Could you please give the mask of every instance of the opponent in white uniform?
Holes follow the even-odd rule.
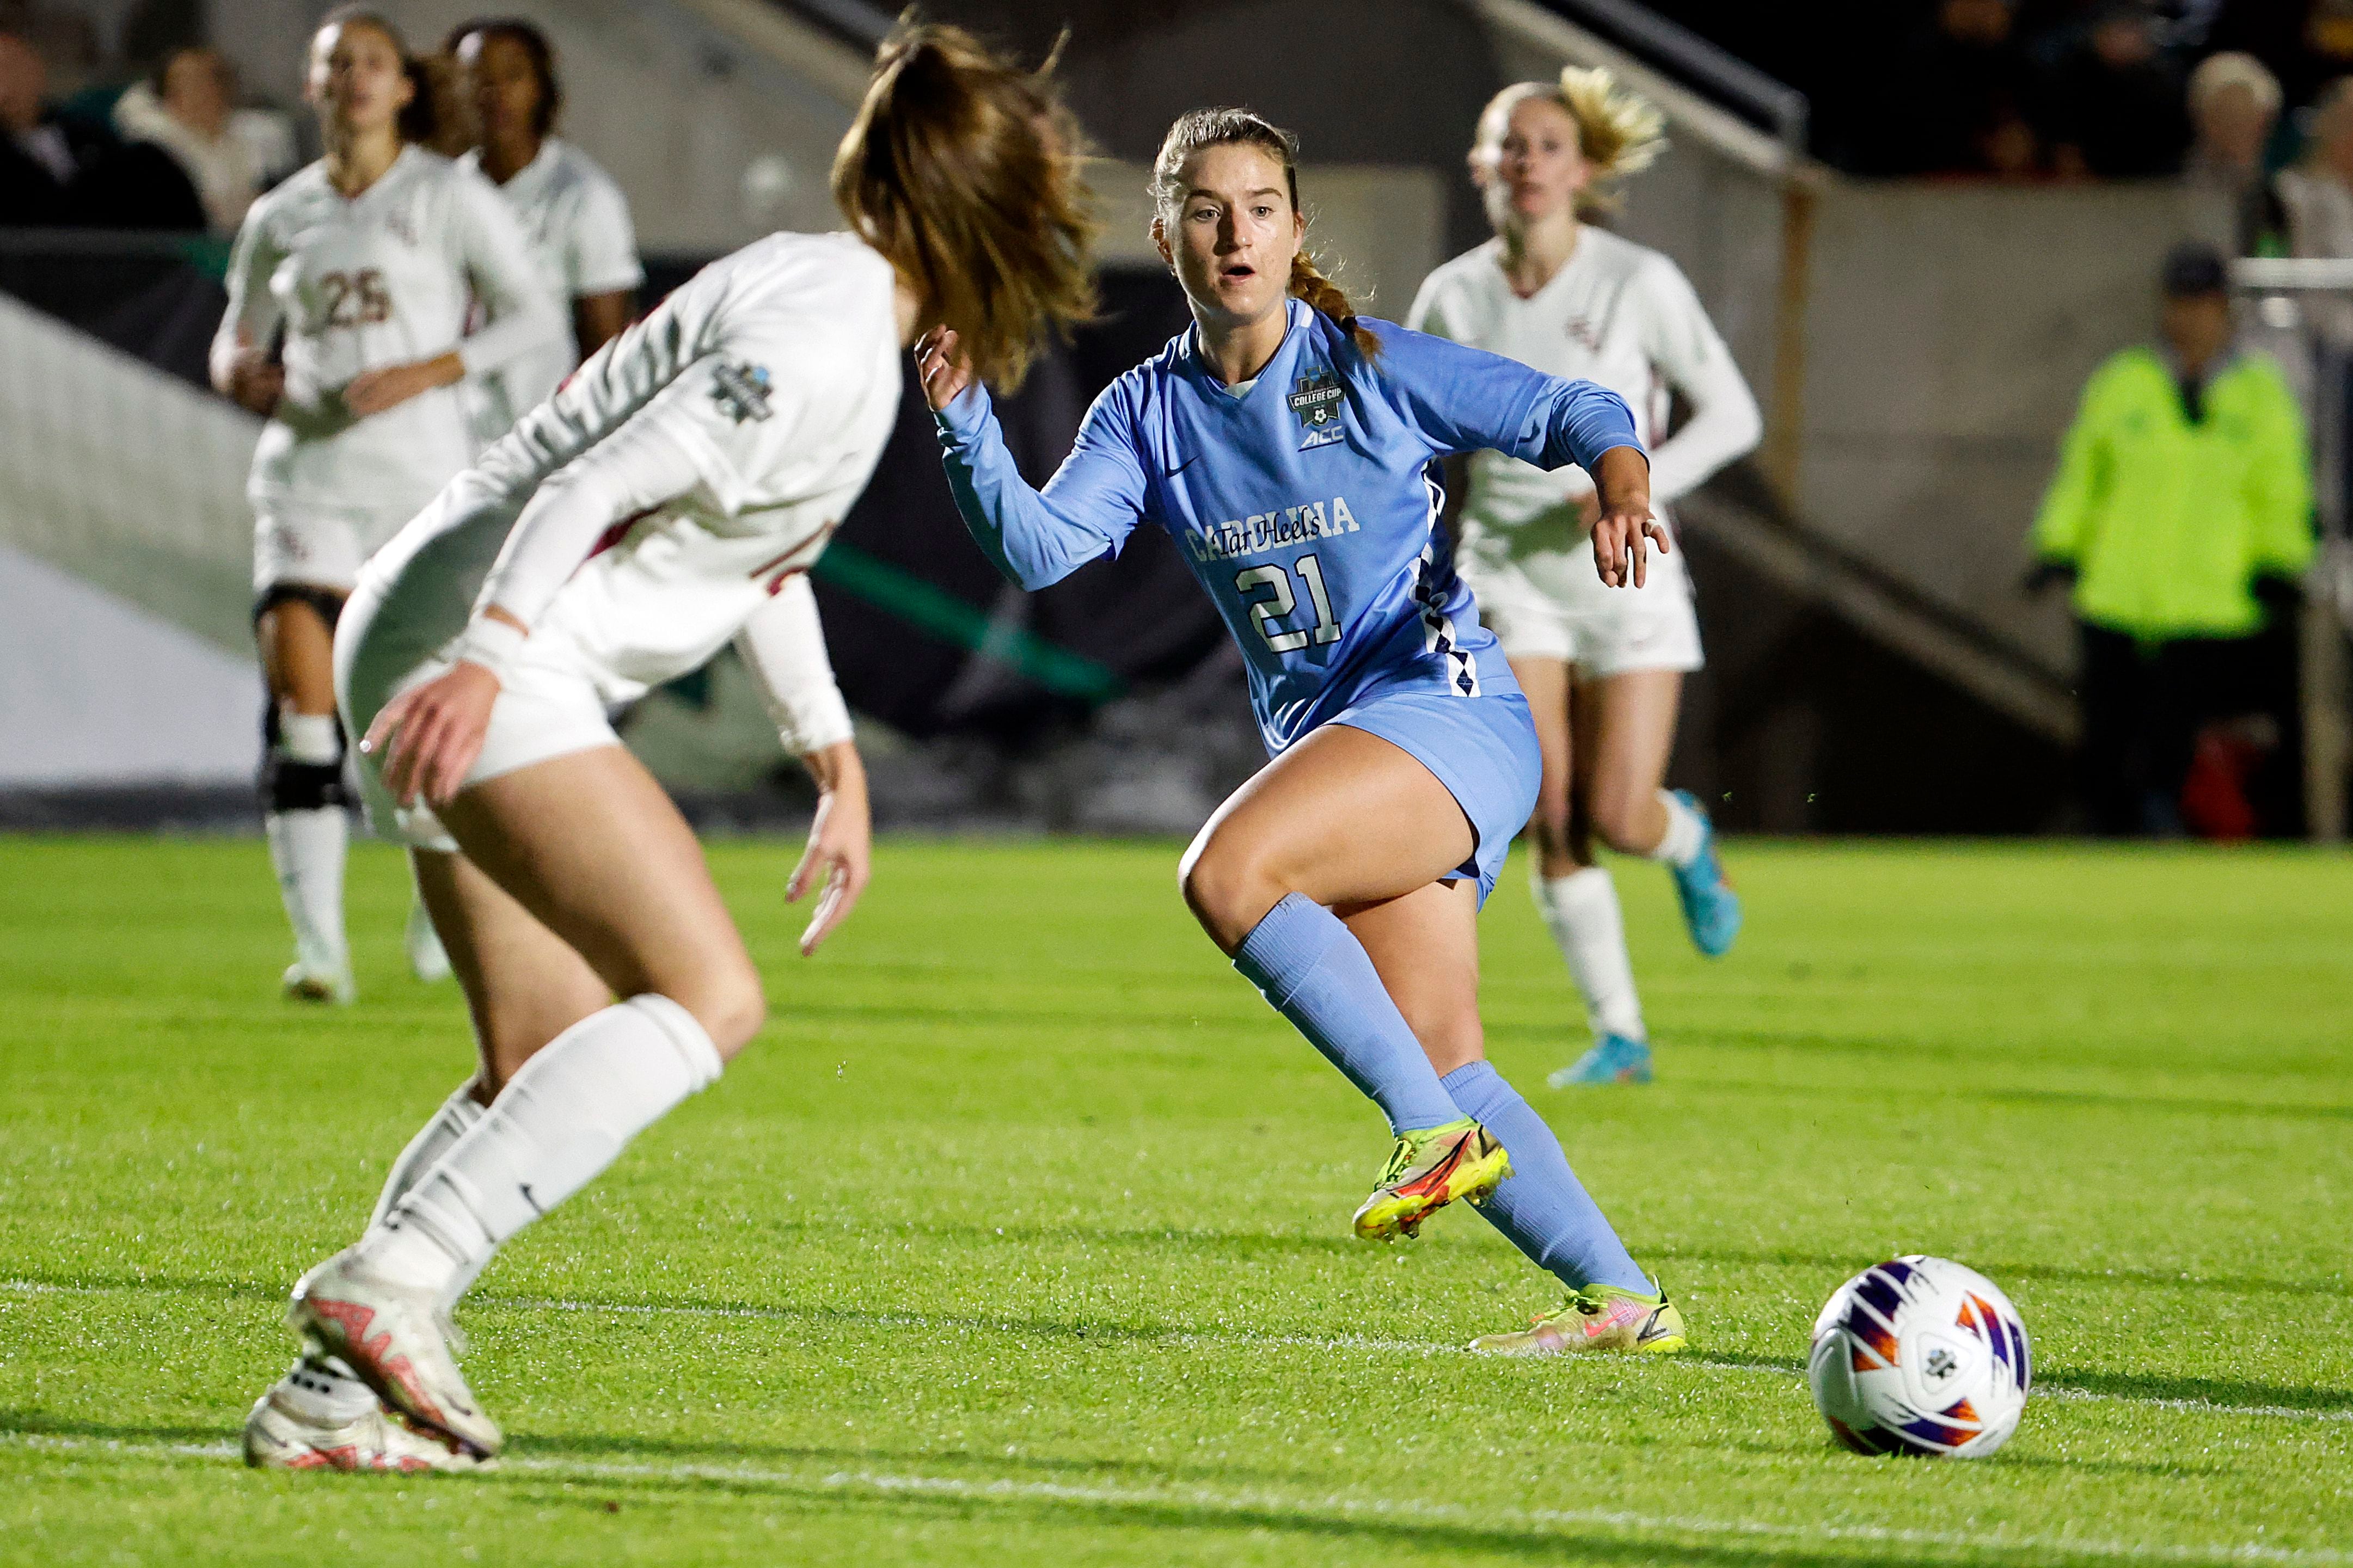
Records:
[[[1552,475],[1498,452],[1471,458],[1460,518],[1460,566],[1535,709],[1546,773],[1532,827],[1535,900],[1585,997],[1597,1045],[1553,1083],[1648,1081],[1651,1058],[1613,883],[1593,856],[1593,839],[1670,866],[1695,944],[1712,956],[1725,950],[1738,929],[1740,906],[1722,877],[1705,814],[1694,798],[1660,788],[1672,743],[1682,674],[1703,664],[1689,575],[1680,553],[1661,553],[1640,588],[1605,585],[1591,551],[1592,489],[1581,475]],[[1471,161],[1498,237],[1438,268],[1422,285],[1409,321],[1422,330],[1511,356],[1553,374],[1592,380],[1619,393],[1633,412],[1651,464],[1652,498],[1663,521],[1670,503],[1757,443],[1762,423],[1745,381],[1687,280],[1670,259],[1580,219],[1608,205],[1599,187],[1648,164],[1661,147],[1656,110],[1616,88],[1606,71],[1568,69],[1559,81],[1506,88],[1484,110]],[[1666,434],[1670,390],[1691,405],[1685,424]]]
[[[541,282],[570,317],[571,332],[565,342],[521,357],[466,384],[477,434],[484,446],[504,435],[515,419],[552,395],[566,374],[628,325],[643,277],[628,201],[611,177],[581,150],[552,135],[564,100],[552,47],[537,27],[525,20],[467,22],[449,36],[445,48],[456,66],[459,95],[472,106],[477,144],[458,160],[493,183],[523,228]]]
[[[765,1020],[763,986],[684,819],[606,723],[605,706],[692,668],[735,638],[821,788],[818,821],[786,897],[821,889],[804,953],[848,914],[867,878],[869,840],[864,777],[826,658],[805,573],[866,481],[893,426],[902,374],[897,353],[934,321],[981,343],[986,374],[1016,380],[1038,336],[1087,314],[1093,304],[1075,129],[1042,76],[999,59],[952,27],[902,26],[884,46],[875,80],[837,159],[834,192],[859,237],[773,236],[711,267],[612,343],[449,486],[364,571],[336,641],[344,716],[365,732],[361,765],[376,823],[405,841],[470,1003],[481,1064],[401,1153],[360,1242],[310,1271],[297,1287],[291,1321],[305,1341],[304,1359],[257,1405],[246,1429],[249,1462],[286,1468],[466,1468],[501,1442],[453,1361],[443,1316],[501,1242],[596,1177],[636,1134],[714,1079]]]
[[[902,378],[891,318],[893,276],[878,252],[849,236],[776,235],[709,267],[601,352],[448,488],[365,568],[336,637],[338,690],[353,730],[364,732],[392,698],[478,652],[501,677],[483,743],[460,788],[576,751],[619,744],[607,712],[700,666],[736,637],[797,753],[818,753],[849,738],[850,725],[827,662],[806,574],[868,479],[894,421]],[[447,853],[459,849],[425,804],[399,805],[372,755],[360,767],[372,822],[406,845]],[[493,605],[532,629],[527,637],[501,621],[468,626]]]
[[[331,626],[362,563],[472,458],[475,448],[457,383],[561,342],[562,320],[535,279],[518,226],[486,182],[403,140],[400,121],[417,96],[399,40],[381,20],[351,15],[330,19],[312,41],[308,93],[319,110],[328,153],[253,204],[237,237],[227,277],[228,306],[211,350],[215,383],[268,418],[253,460],[248,491],[257,512],[254,574],[258,635],[271,695],[262,773],[269,841],[298,952],[283,982],[291,996],[345,1002],[353,993],[341,899],[346,829],[328,649]],[[435,953],[427,929],[412,931],[412,948]],[[480,331],[465,336],[470,310],[485,318]]]

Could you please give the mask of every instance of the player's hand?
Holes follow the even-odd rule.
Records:
[[[379,714],[360,744],[363,752],[382,754],[382,775],[386,788],[402,806],[413,805],[421,793],[428,805],[438,808],[455,795],[480,752],[493,705],[501,689],[497,676],[481,665],[462,660],[442,675],[396,697]]]
[[[250,345],[237,347],[228,365],[227,393],[233,400],[251,412],[268,418],[275,410],[284,393],[285,376],[283,366],[274,362],[266,351]]]
[[[1604,454],[1595,468],[1598,514],[1593,528],[1593,551],[1600,578],[1606,585],[1643,587],[1646,581],[1648,547],[1654,543],[1662,554],[1672,550],[1665,529],[1655,519],[1650,507],[1648,462],[1636,448],[1621,446]]]
[[[917,366],[928,405],[934,412],[944,408],[972,384],[974,378],[969,362],[958,353],[958,335],[944,326],[933,329],[919,341],[915,348]]]
[[[1648,545],[1654,544],[1661,554],[1672,552],[1668,534],[1644,504],[1602,511],[1595,525],[1593,535],[1595,559],[1603,583],[1612,587],[1642,586],[1646,584]]]
[[[799,944],[803,956],[812,955],[827,936],[849,916],[871,877],[871,812],[864,772],[853,742],[845,741],[805,759],[820,784],[820,795],[806,850],[787,886],[787,902],[797,902],[815,889],[818,897]]]
[[[464,376],[463,362],[454,352],[426,360],[378,367],[358,374],[343,389],[343,401],[346,409],[355,419],[387,411],[426,392],[456,383]]]

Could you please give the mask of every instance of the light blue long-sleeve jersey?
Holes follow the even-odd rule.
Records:
[[[1071,453],[1041,493],[1018,475],[984,390],[970,388],[936,415],[953,494],[976,542],[1008,576],[1034,591],[1118,550],[1140,522],[1156,522],[1173,537],[1245,654],[1254,707],[1268,751],[1278,752],[1377,689],[1438,689],[1466,697],[1518,690],[1493,635],[1481,625],[1440,528],[1436,458],[1492,447],[1550,470],[1573,463],[1590,469],[1607,449],[1640,446],[1627,405],[1604,387],[1546,375],[1514,361],[1380,321],[1359,319],[1381,344],[1370,361],[1339,325],[1294,299],[1283,344],[1239,397],[1207,371],[1189,330],[1107,388],[1090,409]]]

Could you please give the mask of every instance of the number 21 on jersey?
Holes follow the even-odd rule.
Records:
[[[1300,557],[1288,571],[1282,564],[1271,563],[1246,569],[1235,577],[1236,592],[1250,605],[1253,620],[1268,648],[1279,654],[1336,642],[1342,634],[1334,616],[1319,561],[1314,553]],[[1316,617],[1313,627],[1277,630],[1274,624],[1293,613],[1298,600],[1290,580],[1293,571],[1303,584]],[[1272,595],[1261,598],[1252,596],[1260,587],[1272,587]]]

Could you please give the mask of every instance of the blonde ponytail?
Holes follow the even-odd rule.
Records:
[[[1514,109],[1533,99],[1549,101],[1569,115],[1577,127],[1579,151],[1591,170],[1591,179],[1577,201],[1579,217],[1599,216],[1615,210],[1620,199],[1620,182],[1652,165],[1666,148],[1663,116],[1650,100],[1620,86],[1609,68],[1565,67],[1556,82],[1529,81],[1508,86],[1489,101],[1479,119],[1472,153],[1473,163],[1490,168],[1499,157]]]

